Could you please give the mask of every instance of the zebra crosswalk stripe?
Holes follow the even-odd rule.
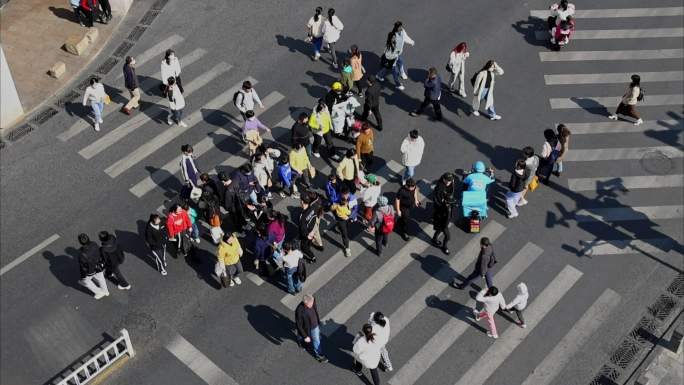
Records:
[[[129,189],[132,194],[140,198],[162,183],[170,178],[180,171],[180,166],[179,159],[175,158],[160,168],[155,170],[151,175],[145,178]],[[219,128],[197,143],[193,145],[193,155],[197,158],[201,156],[213,148],[220,147],[223,142],[235,140],[235,134],[223,128]],[[263,99],[266,109],[259,111],[262,113],[283,99],[283,95],[277,92],[273,92]],[[217,137],[225,137],[218,143],[214,143]]]
[[[650,239],[632,239],[610,240],[579,241],[582,248],[581,255],[591,257],[595,256],[608,255],[647,254],[668,253],[676,245],[676,241],[671,238],[654,238]]]
[[[601,221],[605,222],[626,221],[651,220],[666,219],[678,219],[684,217],[684,206],[680,205],[664,205],[662,206],[644,206],[601,208],[583,209],[576,212],[574,216],[577,222],[588,222]]]
[[[652,147],[639,147],[617,148],[585,149],[573,149],[563,156],[563,162],[580,162],[593,161],[616,160],[621,160],[640,159],[648,155],[663,155],[669,158],[682,158],[684,155],[682,149],[670,146],[656,146]]]
[[[139,69],[141,67],[150,60],[156,57],[159,57],[159,63],[161,63],[162,54],[168,49],[170,49],[174,46],[186,40],[181,36],[174,34],[151,47],[140,54],[132,55],[136,61],[136,65]],[[122,79],[124,73],[120,72],[114,80]]]
[[[462,320],[477,303],[471,298],[458,313],[439,329],[426,344],[421,347],[417,353],[410,358],[408,362],[399,369],[389,382],[392,385],[410,385],[415,383],[444,353],[451,346],[469,329],[470,325]],[[527,243],[521,250],[517,252],[495,277],[497,287],[502,292],[512,285],[519,276],[542,254],[543,250],[532,243]],[[393,330],[395,323],[394,318],[390,316]],[[393,335],[397,334],[392,330]]]
[[[605,107],[614,108],[620,103],[621,97],[596,97],[588,96],[586,97],[556,98],[549,99],[550,103],[552,109],[592,108],[601,108]],[[639,106],[655,106],[678,105],[684,104],[684,94],[672,94],[670,95],[650,95],[642,102],[640,102]]]
[[[581,277],[583,273],[569,265],[565,267],[554,279],[533,301],[526,311],[525,316],[528,328],[508,328],[500,337],[483,355],[455,384],[460,385],[482,385],[524,340],[556,305]]]
[[[595,30],[576,30],[572,36],[572,40],[614,39],[629,39],[652,38],[684,37],[684,28],[678,27],[671,28],[619,29]],[[551,37],[548,31],[535,31],[535,36],[537,40],[547,40]]]
[[[110,131],[92,143],[80,150],[79,153],[84,159],[90,159],[105,150],[125,137],[140,127],[158,117],[163,120],[162,115],[169,113],[168,107],[160,104],[154,104],[139,113],[134,117],[116,128]],[[194,79],[185,87],[184,97],[186,98],[211,82],[222,74],[230,70],[232,66],[222,62],[213,67],[213,68]]]
[[[654,131],[682,131],[684,128],[684,120],[670,119],[657,120],[645,121],[642,124],[637,126],[629,122],[623,121],[610,121],[608,120],[600,122],[582,123],[565,123],[573,135],[588,134],[623,133],[653,132]]]
[[[115,178],[154,152],[204,119],[203,114],[205,110],[218,110],[226,105],[232,100],[232,96],[242,85],[242,80],[240,82],[221,94],[217,96],[198,110],[194,112],[185,120],[188,127],[177,125],[167,129],[153,139],[144,144],[106,168],[105,171],[110,177]],[[253,80],[250,76],[244,80]]]
[[[550,74],[544,75],[545,85],[566,85],[589,84],[618,84],[625,83],[633,73],[579,73],[577,74]],[[641,81],[645,83],[660,82],[680,81],[684,80],[684,71],[663,71],[661,72],[640,72]]]
[[[684,7],[659,7],[657,8],[636,8],[614,9],[584,9],[575,11],[575,17],[581,19],[587,19],[598,18],[602,19],[609,18],[625,18],[648,17],[665,17],[680,16],[684,15]],[[530,10],[530,16],[532,17],[545,19],[550,16],[550,12],[547,8],[546,10]]]
[[[67,141],[76,136],[85,130],[93,126],[89,121],[81,118],[68,129],[57,136],[60,141]],[[149,93],[160,84],[160,71],[157,71],[155,74],[140,82],[139,86],[143,93]],[[182,62],[186,67],[197,61],[207,53],[205,49],[198,48],[182,58]],[[103,118],[105,118],[118,110],[118,104],[111,103],[109,106],[105,105],[102,114]]]
[[[568,178],[568,188],[572,191],[603,191],[615,188],[631,190],[634,189],[659,188],[665,188],[684,187],[684,175],[679,174],[675,175],[652,175],[630,176],[601,177],[585,178]]]
[[[539,52],[540,60],[543,62],[568,61],[601,61],[624,60],[649,60],[672,59],[679,59],[684,58],[684,49],[656,49],[652,50],[620,50],[598,51],[579,51],[545,52]]]

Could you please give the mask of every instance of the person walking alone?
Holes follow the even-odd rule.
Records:
[[[224,235],[217,249],[217,259],[216,272],[221,280],[222,285],[232,287],[236,284],[239,285],[242,283],[238,275],[244,271],[240,259],[243,254],[243,250],[235,233],[230,233]]]
[[[504,74],[503,69],[493,60],[489,60],[480,71],[477,72],[471,80],[474,94],[472,106],[473,110],[472,115],[479,116],[480,102],[485,99],[485,108],[490,119],[491,120],[500,120],[501,116],[496,113],[494,106],[494,94],[495,78]]]
[[[83,96],[83,106],[90,105],[94,115],[94,130],[98,133],[100,130],[100,126],[103,122],[102,116],[105,100],[109,97],[106,93],[103,85],[99,82],[97,78],[94,77],[90,79],[90,84],[86,89]]]
[[[363,110],[361,117],[361,121],[368,122],[369,113],[372,112],[376,120],[376,129],[381,132],[383,128],[382,117],[379,108],[381,92],[381,87],[374,75],[369,75],[366,80],[367,83],[367,87],[365,91],[365,98]]]
[[[461,42],[451,51],[447,67],[451,75],[450,76],[449,87],[451,92],[456,92],[456,84],[458,80],[458,94],[462,97],[466,97],[464,77],[465,73],[465,64],[466,60],[469,56],[468,48],[466,42]]]
[[[167,275],[166,266],[167,268],[166,253],[166,242],[168,238],[162,223],[161,218],[158,214],[151,214],[146,227],[145,234],[145,241],[152,254],[155,259],[157,269],[163,277]]]
[[[395,212],[393,207],[389,203],[388,197],[380,196],[377,201],[377,208],[374,216],[370,224],[370,229],[374,230],[376,249],[376,254],[380,257],[382,254],[383,247],[386,247],[388,242],[388,235],[394,230],[395,218]]]
[[[264,109],[264,106],[256,91],[253,87],[251,82],[247,80],[243,82],[241,89],[234,94],[234,104],[239,111],[242,117],[243,121],[246,121],[247,119],[246,115],[247,111],[254,111],[257,105],[262,109]]]
[[[165,52],[165,55],[163,61],[162,59],[160,73],[162,81],[162,85],[160,86],[161,92],[165,95],[167,91],[169,86],[168,81],[169,78],[174,78],[174,80],[181,93],[184,91],[182,86],[182,82],[180,77],[181,71],[180,63],[173,50],[169,49]]]
[[[524,159],[520,159],[516,161],[514,169],[509,182],[509,190],[505,196],[507,208],[509,212],[508,218],[511,219],[518,216],[517,206],[522,196],[525,189],[525,182],[529,176]]]
[[[374,143],[374,134],[372,129],[370,125],[366,122],[362,123],[361,131],[359,135],[356,140],[356,153],[360,157],[361,163],[361,168],[367,172],[369,172],[373,163]]]
[[[128,91],[131,97],[127,104],[121,110],[124,114],[130,115],[132,109],[139,108],[140,92],[139,84],[135,70],[135,59],[128,55],[125,59],[125,63],[123,67],[123,72],[125,87]]]
[[[405,170],[402,176],[402,184],[404,184],[407,179],[414,178],[415,173],[415,169],[421,162],[425,147],[425,143],[423,139],[419,134],[418,130],[415,129],[410,131],[409,135],[403,140],[400,149],[402,156],[402,163],[405,168]]]
[[[342,196],[339,202],[331,205],[331,210],[335,218],[336,227],[339,231],[341,236],[344,249],[344,253],[345,257],[350,257],[351,255],[349,234],[348,229],[348,223],[352,213],[347,196]]]
[[[328,359],[323,355],[321,347],[320,330],[320,319],[317,307],[313,296],[309,294],[304,294],[302,302],[295,308],[295,321],[298,334],[297,337],[298,343],[303,347],[302,343],[311,344],[313,355],[320,363],[327,363]]]
[[[317,61],[320,57],[320,52],[322,47],[323,39],[323,27],[325,20],[323,16],[322,17],[323,8],[319,6],[315,8],[315,13],[309,20],[307,24],[307,40],[312,43],[314,52],[312,56],[311,55],[312,60]]]
[[[168,85],[167,92],[166,96],[169,102],[169,106],[170,110],[167,119],[167,124],[172,126],[173,122],[172,117],[180,127],[187,127],[186,123],[182,121],[183,109],[185,106],[185,100],[178,86],[177,86],[175,78],[169,77],[167,80]]]
[[[387,346],[390,336],[390,323],[388,318],[382,313],[380,311],[371,313],[368,323],[372,326],[373,332],[376,335],[377,341],[381,346],[381,359],[380,363],[385,370],[390,372],[394,370],[388,353]]]
[[[420,207],[421,204],[417,196],[417,189],[415,181],[411,178],[408,178],[400,188],[396,195],[395,204],[395,208],[398,218],[397,224],[398,226],[398,232],[404,241],[409,241],[409,224],[411,220],[411,214],[414,207]]]
[[[452,281],[452,285],[461,290],[469,286],[475,278],[482,277],[485,281],[487,287],[493,287],[492,276],[492,272],[491,270],[497,262],[491,242],[488,237],[483,237],[480,242],[480,250],[472,273],[464,279],[463,283],[459,285],[456,282],[456,278]]]
[[[473,308],[474,318],[477,323],[482,318],[486,318],[488,322],[489,330],[487,334],[490,338],[498,339],[498,334],[495,323],[494,316],[498,310],[506,308],[506,303],[502,295],[496,287],[492,286],[487,289],[482,289],[476,296],[476,301],[484,303],[484,310],[479,312]]]
[[[515,312],[517,317],[519,321],[517,325],[522,328],[526,328],[526,324],[523,315],[523,311],[526,307],[529,298],[528,289],[525,283],[521,282],[516,286],[517,290],[517,294],[515,298],[504,307],[504,310],[508,312],[512,311]]]
[[[105,296],[109,296],[109,293],[104,276],[105,266],[105,262],[96,243],[91,241],[86,234],[82,233],[78,235],[78,241],[81,246],[79,250],[79,257],[78,257],[80,272],[80,279],[79,283],[87,288],[94,294],[94,298],[98,300]]]
[[[445,173],[440,178],[433,192],[433,225],[435,232],[432,238],[432,242],[436,247],[440,247],[445,254],[449,255],[448,243],[450,239],[449,225],[451,220],[452,208],[455,201],[454,175],[450,173]],[[444,235],[443,242],[438,240],[440,233]]]
[[[440,121],[442,120],[442,115],[440,103],[441,93],[441,79],[438,74],[436,68],[431,67],[428,72],[428,76],[424,82],[424,99],[418,109],[411,112],[410,116],[419,116],[427,106],[431,104],[433,107],[435,115],[435,120]]]
[[[371,324],[364,324],[360,333],[358,333],[353,343],[353,352],[354,356],[353,371],[357,376],[362,376],[362,371],[363,367],[368,368],[371,374],[372,380],[374,385],[380,385],[378,369],[379,363],[380,365],[382,344],[379,340],[374,332]]]
[[[123,264],[125,258],[123,252],[119,246],[116,237],[106,231],[101,231],[99,234],[99,239],[101,243],[100,252],[102,257],[105,262],[105,273],[106,277],[115,279],[119,290],[130,290],[131,286],[123,275],[120,270],[120,265]]]
[[[344,26],[340,19],[335,14],[335,9],[329,7],[328,12],[328,17],[324,20],[322,28],[323,40],[327,45],[331,55],[331,66],[337,70],[338,66],[337,56],[335,48],[335,44],[339,39]]]
[[[609,116],[609,119],[618,121],[619,115],[623,115],[632,119],[634,125],[641,125],[643,121],[635,108],[638,102],[643,100],[644,96],[640,86],[640,76],[636,74],[631,76],[631,82],[626,92],[622,97],[620,104],[619,104],[615,113]]]

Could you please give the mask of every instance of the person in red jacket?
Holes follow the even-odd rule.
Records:
[[[97,0],[80,0],[80,6],[86,16],[86,27],[93,27],[95,19],[96,19],[98,11],[98,7]]]
[[[179,204],[174,204],[170,209],[167,221],[167,228],[170,241],[176,242],[177,252],[186,255],[191,245],[189,242],[189,237],[183,237],[183,233],[187,232],[192,226],[191,221],[186,211],[182,209]]]

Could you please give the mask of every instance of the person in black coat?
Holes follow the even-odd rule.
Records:
[[[455,202],[454,194],[455,190],[454,185],[454,175],[450,173],[444,173],[437,183],[433,193],[434,208],[433,209],[433,225],[435,232],[432,241],[435,246],[440,247],[445,254],[449,255],[448,243],[450,239],[449,225],[453,206]],[[444,238],[442,242],[438,241],[439,234],[444,234]]]
[[[123,67],[124,84],[129,93],[131,98],[129,101],[121,110],[124,114],[130,115],[132,109],[139,108],[140,92],[139,84],[135,70],[135,59],[128,55],[125,59],[125,63]]]
[[[312,133],[311,129],[308,124],[308,114],[304,112],[299,114],[297,121],[293,125],[291,131],[291,144],[293,149],[297,143],[301,143],[301,145],[305,147],[308,156],[311,158],[312,145],[311,140]]]
[[[488,288],[493,286],[492,269],[496,261],[492,243],[488,237],[483,237],[480,242],[481,248],[472,273],[464,279],[462,284],[458,285],[456,278],[453,279],[452,286],[462,290],[467,287],[478,277],[482,277],[484,278]]]
[[[508,218],[512,219],[518,216],[517,206],[521,199],[526,186],[526,182],[529,176],[529,172],[524,159],[520,159],[516,161],[514,170],[509,181],[509,190],[505,195],[507,207],[509,212]]]
[[[150,249],[154,258],[158,270],[163,276],[167,275],[166,266],[167,266],[166,257],[166,250],[167,232],[159,215],[157,214],[151,214],[145,230],[145,240],[147,245]]]
[[[311,247],[315,233],[314,231],[316,226],[318,215],[316,208],[312,203],[313,200],[310,194],[302,194],[300,201],[302,211],[299,218],[298,225],[300,244],[300,248],[307,262],[311,263],[316,262],[316,257],[311,249]]]
[[[298,335],[298,342],[302,347],[302,343],[311,344],[313,353],[316,359],[320,362],[328,362],[328,360],[322,353],[320,335],[320,319],[313,295],[305,294],[302,301],[295,310],[295,319]]]
[[[96,243],[91,241],[87,235],[82,233],[78,237],[80,246],[78,259],[81,279],[79,283],[87,288],[94,294],[94,298],[98,300],[105,296],[109,296],[109,293],[104,275],[105,263],[101,256],[99,248]]]
[[[369,114],[371,111],[376,118],[377,124],[376,130],[382,131],[383,127],[381,114],[379,110],[381,91],[381,86],[377,81],[375,75],[369,75],[367,78],[368,87],[365,92],[365,97],[364,106],[361,119],[367,123]]]
[[[102,231],[99,233],[99,237],[101,244],[100,253],[105,262],[106,276],[110,278],[115,277],[119,290],[130,290],[131,286],[124,277],[119,268],[124,261],[125,257],[123,252],[119,246],[116,237],[106,231]]]

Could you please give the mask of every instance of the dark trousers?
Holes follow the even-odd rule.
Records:
[[[419,107],[415,112],[417,113],[415,114],[421,114],[426,107],[431,104],[432,104],[435,114],[435,116],[437,120],[441,120],[442,118],[442,114],[441,110],[440,101],[438,100],[433,100],[428,97],[425,97],[423,101]]]
[[[434,235],[433,237],[433,241],[437,242],[438,240],[439,235],[443,234],[444,238],[442,242],[442,248],[447,248],[449,240],[450,240],[450,234],[448,226],[446,226],[442,229],[438,230],[436,230]]]
[[[411,219],[411,208],[402,206],[400,208],[401,212],[401,216],[399,216],[397,221],[398,231],[401,236],[408,235],[408,229],[409,223]]]
[[[383,246],[387,247],[388,239],[388,234],[383,233],[382,228],[381,230],[382,225],[375,229],[375,241],[376,249],[378,254],[381,254]]]
[[[479,269],[475,269],[463,282],[463,286],[468,286],[477,278],[482,276],[483,275]],[[487,287],[492,287],[493,285],[492,279],[492,275],[490,271],[488,271],[484,274]]]
[[[342,180],[342,183],[346,185],[351,193],[353,194],[356,193],[357,188],[356,185],[355,181],[352,179],[353,180],[348,180],[344,179],[346,180]]]
[[[355,85],[358,91],[358,95],[363,95],[363,89],[362,82],[364,81],[362,78],[361,80],[355,81],[354,80],[354,85]]]
[[[100,15],[100,21],[102,21],[106,19],[111,19],[112,15],[111,8],[109,1],[110,0],[100,0],[99,3],[100,6],[102,11]]]
[[[314,153],[319,153],[319,148],[322,142],[325,141],[325,147],[328,154],[326,155],[330,157],[334,155],[335,147],[334,149],[333,137],[330,131],[322,136],[318,135],[314,135],[314,140],[312,149]]]
[[[374,368],[376,369],[369,369],[371,374],[372,380],[374,385],[380,385],[379,375],[378,368]],[[361,372],[363,368],[363,365],[359,362],[355,360],[354,361],[353,370],[356,372]]]
[[[315,260],[316,258],[311,249],[311,247],[312,241],[306,237],[300,237],[300,247],[301,251],[303,254],[305,259],[311,262]]]
[[[372,112],[376,119],[377,123],[377,130],[382,130],[382,118],[379,110],[379,106],[376,106],[372,107],[367,103],[365,103],[361,118],[361,120],[366,121],[368,120],[369,114],[371,112]]]
[[[307,189],[310,185],[310,180],[307,169],[306,171],[305,169],[301,174],[293,170],[292,175],[291,188],[290,193],[291,195],[294,191],[295,186],[299,181]]]
[[[367,172],[372,165],[374,157],[373,156],[373,152],[369,152],[371,153],[365,153],[360,154],[361,161],[364,168]]]
[[[128,281],[126,280],[124,276],[119,269],[120,265],[116,264],[112,264],[114,265],[107,266],[106,272],[106,276],[109,277],[114,276],[118,285],[125,287],[129,285]]]
[[[87,15],[84,10],[80,7],[76,6],[78,7],[73,7],[73,9],[76,19],[80,24],[84,24],[84,20],[87,19]]]
[[[93,9],[91,10],[81,9],[83,13],[85,16],[85,25],[88,27],[93,27],[95,19],[97,16],[97,11]]]
[[[336,218],[336,226],[340,232],[340,233],[342,237],[343,245],[345,249],[349,248],[349,242],[348,225],[347,220]]]

